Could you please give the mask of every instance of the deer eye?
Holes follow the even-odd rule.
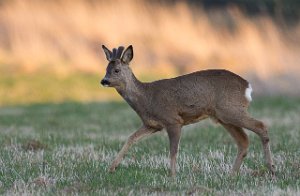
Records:
[[[115,69],[114,72],[115,73],[119,73],[121,71],[119,69]]]

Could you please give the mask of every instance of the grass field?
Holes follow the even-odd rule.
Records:
[[[277,179],[272,181],[264,164],[261,145],[258,137],[248,131],[251,143],[248,155],[242,167],[240,175],[230,177],[229,173],[236,151],[233,141],[223,128],[215,125],[208,120],[185,127],[183,131],[178,160],[178,174],[175,180],[168,176],[168,140],[166,134],[162,132],[140,142],[131,149],[115,173],[111,174],[107,172],[110,163],[129,135],[140,126],[140,121],[136,114],[124,103],[82,103],[70,102],[58,104],[42,104],[0,107],[0,194],[17,194],[80,194],[139,195],[143,194],[166,195],[180,194],[213,195],[233,194],[238,195],[261,195],[265,194],[292,195],[300,195],[300,130],[299,126],[300,118],[300,98],[255,98],[250,111],[252,115],[265,121],[270,127],[271,146],[273,151],[277,172]]]

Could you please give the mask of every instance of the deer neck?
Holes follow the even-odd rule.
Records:
[[[122,88],[118,88],[116,89],[119,94],[124,98],[133,109],[137,110],[139,106],[140,100],[142,100],[144,96],[143,92],[144,90],[143,86],[144,87],[143,83],[138,80],[132,72],[132,75],[127,79],[126,83]]]

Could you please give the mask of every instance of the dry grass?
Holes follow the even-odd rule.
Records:
[[[152,74],[158,78],[164,76],[170,76],[206,68],[226,68],[243,75],[248,75],[259,88],[258,92],[279,88],[286,92],[295,93],[294,84],[299,82],[298,78],[300,58],[300,25],[288,29],[275,25],[271,18],[267,16],[252,18],[247,17],[237,9],[232,7],[225,10],[213,11],[207,11],[192,8],[183,1],[172,5],[157,4],[144,1],[95,1],[91,3],[81,0],[72,1],[68,0],[47,1],[27,0],[29,1],[15,0],[13,1],[4,1],[0,7],[0,67],[3,73],[28,72],[35,72],[49,70],[62,74],[68,74],[75,71],[104,72],[105,59],[99,46],[105,44],[110,47],[133,44],[135,51],[135,59],[133,65],[135,72],[147,78]]]

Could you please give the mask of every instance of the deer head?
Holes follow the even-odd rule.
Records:
[[[106,87],[111,87],[124,89],[130,81],[133,75],[131,70],[129,66],[129,64],[133,57],[133,48],[131,44],[123,53],[124,47],[120,46],[117,50],[115,47],[112,51],[108,50],[103,44],[102,47],[106,56],[106,58],[109,62],[106,69],[106,73],[105,77],[101,80],[101,84]]]

